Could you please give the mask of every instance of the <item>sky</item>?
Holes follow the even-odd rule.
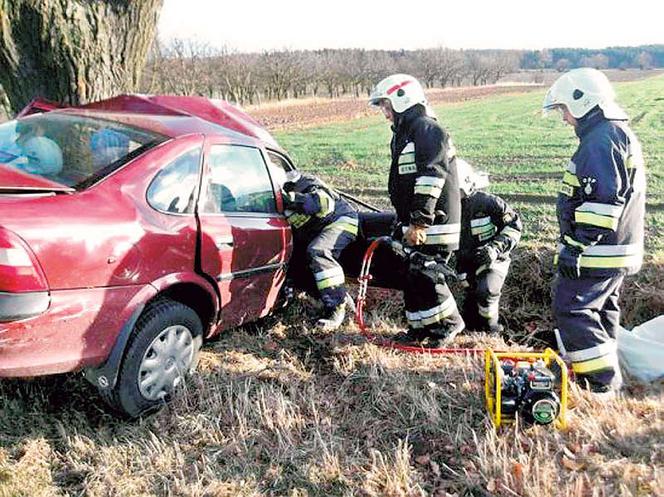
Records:
[[[218,48],[224,47],[243,52],[286,49],[356,48],[379,49],[414,49],[427,47],[533,49],[562,47],[599,48],[610,46],[627,46],[664,43],[664,3],[660,0],[627,0],[623,1],[573,0],[544,1],[506,0],[485,1],[469,0],[406,0],[396,1],[340,0],[328,1],[274,0],[268,1],[240,0],[165,0],[159,22],[159,37],[166,42],[174,38],[189,39]]]

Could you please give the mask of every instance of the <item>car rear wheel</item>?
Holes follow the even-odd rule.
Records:
[[[149,305],[139,319],[132,332],[122,363],[116,385],[105,397],[112,407],[121,413],[133,418],[150,411],[156,410],[170,400],[183,383],[186,375],[194,369],[197,363],[202,341],[203,328],[200,318],[194,310],[183,304],[167,298],[163,298]]]

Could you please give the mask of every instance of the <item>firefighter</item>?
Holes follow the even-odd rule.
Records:
[[[502,288],[509,269],[511,253],[521,238],[522,225],[519,215],[500,197],[479,190],[489,185],[488,175],[475,172],[470,164],[461,159],[456,159],[460,184],[462,217],[460,247],[457,253],[457,271],[459,276],[466,284],[466,293],[462,313],[466,325],[469,329],[499,333],[504,329],[499,322],[499,304]]]
[[[295,247],[305,247],[307,267],[311,272],[323,305],[323,313],[317,325],[325,331],[337,330],[345,320],[345,306],[347,299],[344,271],[338,261],[341,253],[345,247],[356,239],[358,232],[358,213],[351,205],[321,180],[313,176],[290,170],[283,186],[285,214],[289,223],[293,229]]]
[[[622,380],[616,350],[616,335],[620,320],[619,296],[625,275],[635,274],[642,265],[645,203],[645,177],[644,162],[640,143],[627,124],[628,117],[615,101],[615,94],[606,76],[600,71],[589,68],[573,69],[559,78],[548,91],[543,102],[543,110],[559,110],[565,122],[573,127],[579,139],[578,148],[565,168],[557,203],[557,214],[560,231],[560,238],[556,258],[558,273],[554,282],[553,305],[559,347],[571,362],[573,370],[581,385],[594,392],[611,396],[620,388]]]
[[[422,87],[416,79],[409,75],[395,74],[384,79],[377,84],[370,95],[370,104],[380,107],[384,115],[392,124],[391,157],[388,190],[399,224],[395,234],[408,248],[407,269],[404,284],[404,295],[408,332],[395,337],[398,341],[416,343],[429,347],[436,347],[450,340],[465,328],[454,298],[445,281],[443,270],[451,254],[459,247],[460,225],[460,198],[455,157],[455,148],[449,135],[438,123],[429,109]]]

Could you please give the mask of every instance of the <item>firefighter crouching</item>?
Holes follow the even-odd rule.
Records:
[[[504,329],[499,322],[499,304],[501,293],[510,265],[510,254],[520,240],[522,229],[522,224],[519,216],[502,198],[479,190],[489,185],[488,175],[475,172],[470,164],[463,160],[456,158],[460,184],[462,216],[460,249],[457,253],[457,271],[460,277],[465,280],[467,289],[462,311],[462,315],[468,329],[498,333]]]
[[[380,107],[387,119],[392,122],[391,163],[388,188],[391,201],[395,209],[400,229],[399,234],[405,245],[411,247],[404,287],[404,295],[408,332],[396,337],[400,342],[414,342],[429,347],[436,347],[450,340],[464,329],[464,324],[441,270],[441,263],[446,263],[452,252],[458,249],[460,232],[460,200],[454,148],[451,139],[432,116],[420,83],[410,75],[398,74],[387,77],[378,83],[370,96],[370,104]]]
[[[556,259],[559,274],[554,282],[553,310],[558,329],[557,334],[560,349],[569,360],[580,384],[594,392],[612,395],[622,384],[616,349],[616,334],[620,319],[619,296],[624,276],[636,273],[642,265],[645,204],[645,179],[644,162],[639,141],[627,125],[628,117],[615,101],[615,94],[606,76],[595,69],[579,68],[562,75],[549,89],[543,104],[545,110],[555,109],[560,111],[565,122],[573,126],[579,139],[579,146],[565,169],[557,204],[557,214],[560,230],[560,242]]]
[[[317,324],[326,331],[337,330],[344,321],[345,315],[346,292],[344,271],[338,262],[339,257],[344,248],[357,238],[358,231],[358,215],[355,209],[322,181],[313,176],[291,170],[283,187],[286,218],[293,229],[295,247],[305,247],[307,266],[312,274],[323,305],[323,313]]]

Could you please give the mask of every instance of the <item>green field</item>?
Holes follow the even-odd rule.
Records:
[[[543,118],[540,111],[544,91],[439,106],[435,109],[441,123],[451,133],[459,155],[481,169],[489,172],[493,178],[492,192],[504,196],[521,210],[526,223],[525,241],[550,243],[555,231],[547,228],[555,223],[554,198],[558,189],[562,168],[574,152],[577,141],[572,129],[564,124],[557,114]],[[386,195],[376,196],[386,190],[389,161],[389,142],[391,135],[387,121],[377,112],[375,117],[351,121],[308,130],[276,133],[277,139],[289,151],[300,168],[319,174],[338,188],[364,193],[364,198],[383,206],[387,201]],[[645,80],[616,84],[618,98],[632,118],[634,130],[642,142],[648,169],[648,226],[647,251],[652,254],[664,251],[664,236],[657,236],[664,220],[664,76]],[[528,202],[519,201],[527,195]]]

